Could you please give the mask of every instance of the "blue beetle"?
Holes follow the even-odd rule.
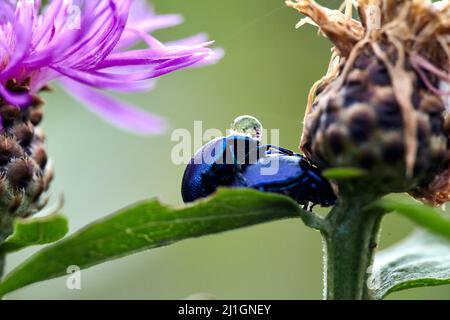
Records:
[[[271,192],[284,194],[295,200],[305,208],[310,210],[314,205],[318,204],[324,207],[334,205],[336,201],[336,197],[330,184],[321,174],[320,170],[309,162],[305,157],[298,154],[289,155],[282,153],[270,152],[261,158],[254,164],[247,166],[243,172],[237,176],[231,186],[234,187],[246,187],[255,189],[265,192]],[[275,168],[277,174],[270,174],[271,168]],[[265,168],[268,172],[267,174],[262,174]],[[310,202],[313,205],[309,206]]]
[[[309,162],[305,157],[299,154],[278,146],[260,144],[258,140],[245,135],[234,134],[229,136],[215,139],[203,146],[193,157],[185,170],[182,183],[182,195],[184,202],[191,202],[197,199],[205,197],[211,194],[220,186],[253,188],[262,191],[280,193],[289,196],[307,208],[309,203],[329,206],[335,203],[336,197],[329,182],[322,176],[320,170]],[[275,168],[275,172],[270,172],[271,168]]]

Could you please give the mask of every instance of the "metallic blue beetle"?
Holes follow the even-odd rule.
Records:
[[[236,134],[215,139],[203,146],[193,157],[185,170],[182,183],[182,195],[184,202],[191,202],[199,198],[205,197],[211,194],[220,186],[253,188],[261,191],[278,193],[288,195],[306,208],[311,202],[313,205],[330,206],[335,203],[336,197],[329,182],[322,176],[320,170],[314,166],[303,156],[286,149],[277,146],[260,144],[259,141],[248,136]]]

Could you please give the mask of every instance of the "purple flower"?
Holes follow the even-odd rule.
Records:
[[[102,91],[131,92],[149,90],[154,86],[153,79],[182,68],[214,63],[221,56],[221,52],[210,49],[206,38],[203,34],[175,42],[163,44],[149,34],[155,30],[181,24],[182,18],[178,15],[156,15],[145,0],[52,0],[46,8],[41,7],[41,0],[0,0],[0,96],[10,104],[26,107],[30,104],[31,97],[51,81],[56,80],[64,86],[69,93],[85,104],[94,112],[121,128],[143,134],[161,133],[165,127],[164,119],[146,112],[109,96]],[[29,83],[29,93],[16,93],[8,90],[7,82],[13,79],[18,83]],[[146,44],[145,49],[134,49],[134,45],[142,41]]]

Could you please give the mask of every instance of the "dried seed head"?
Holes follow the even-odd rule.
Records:
[[[288,5],[307,15],[334,44],[335,48],[327,74],[312,87],[305,117],[303,134],[300,146],[304,153],[323,169],[342,166],[364,168],[368,174],[360,179],[366,180],[368,189],[381,193],[406,191],[423,200],[433,204],[439,204],[450,199],[450,124],[441,84],[450,82],[450,4],[438,9],[428,1],[365,0],[347,1],[357,5],[360,20],[352,18],[351,6],[346,6],[346,12],[324,8],[312,0],[287,1]]]

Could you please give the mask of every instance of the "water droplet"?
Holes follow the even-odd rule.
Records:
[[[260,140],[262,135],[263,128],[261,122],[256,118],[252,116],[248,115],[243,115],[236,118],[232,123],[230,129],[232,134],[241,134],[245,135],[250,136],[255,139]]]

